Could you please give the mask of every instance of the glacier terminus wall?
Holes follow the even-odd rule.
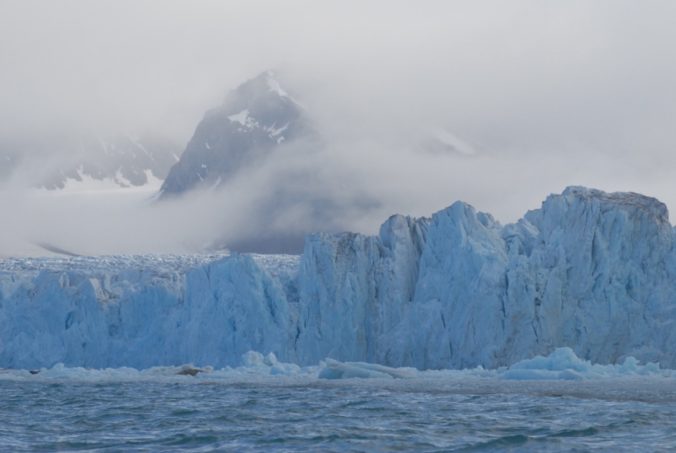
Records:
[[[568,187],[562,194],[549,196],[538,210],[530,211],[518,222],[505,226],[461,201],[427,218],[392,217],[383,224],[377,237],[350,233],[309,235],[302,255],[241,255],[43,258],[0,260],[0,368],[44,368],[61,362],[69,366],[102,367],[172,365],[190,363],[220,367],[238,365],[245,351],[273,352],[283,361],[314,365],[325,358],[421,368],[500,367],[568,345],[580,357],[599,363],[615,363],[628,356],[676,368],[676,254],[673,248],[674,232],[664,203],[635,193],[608,193],[580,187]]]

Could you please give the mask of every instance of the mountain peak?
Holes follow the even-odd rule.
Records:
[[[269,103],[281,102],[299,105],[282,86],[276,73],[271,70],[267,70],[254,77],[243,82],[236,88],[228,93],[223,103],[223,107],[228,108],[245,104],[258,103],[262,102]]]
[[[289,142],[309,132],[303,109],[282,87],[273,71],[268,70],[246,81],[228,93],[222,105],[207,112],[204,118],[197,127],[193,136],[180,159],[171,170],[161,189],[162,196],[181,194],[196,187],[215,187],[225,182],[242,169],[260,161],[266,157],[278,146]]]
[[[271,70],[266,70],[262,75],[265,79],[268,89],[272,92],[276,94],[281,97],[290,97],[288,93],[283,89],[277,77],[275,72]]]

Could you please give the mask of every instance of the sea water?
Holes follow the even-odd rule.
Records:
[[[0,451],[392,451],[676,451],[676,379],[659,377],[637,377],[583,381],[510,381],[493,376],[459,375],[422,376],[405,379],[361,379],[325,380],[312,376],[261,376],[241,374],[200,373],[196,376],[179,376],[172,373],[142,373],[120,370],[114,373],[80,371],[76,373],[56,373],[0,372]]]

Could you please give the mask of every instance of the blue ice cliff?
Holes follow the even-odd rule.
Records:
[[[0,260],[0,368],[45,368],[57,363],[94,368],[128,366],[139,368],[187,363],[217,366],[238,365],[246,351],[273,352],[282,361],[313,365],[326,358],[424,369],[482,367],[491,368],[509,365],[568,345],[579,357],[597,363],[619,363],[629,356],[676,368],[676,253],[673,248],[674,232],[664,203],[635,193],[610,193],[570,186],[562,194],[549,196],[540,209],[531,211],[516,223],[505,226],[461,201],[425,219],[393,216],[383,224],[377,237],[350,233],[309,235],[302,256],[242,255],[11,259]]]

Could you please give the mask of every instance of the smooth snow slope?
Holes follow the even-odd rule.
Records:
[[[489,216],[460,201],[424,220],[393,215],[375,237],[349,233],[335,235],[319,234],[308,237],[303,256],[155,257],[0,260],[0,367],[30,368],[63,363],[74,366],[99,367],[173,365],[184,363],[219,366],[239,364],[245,351],[273,352],[283,361],[314,365],[325,358],[427,368],[499,367],[568,345],[581,358],[597,363],[618,363],[628,356],[676,367],[676,256],[672,248],[674,233],[665,206],[655,199],[632,193],[609,193],[573,186],[561,194],[550,196],[538,210],[532,211],[516,224],[502,226]]]

